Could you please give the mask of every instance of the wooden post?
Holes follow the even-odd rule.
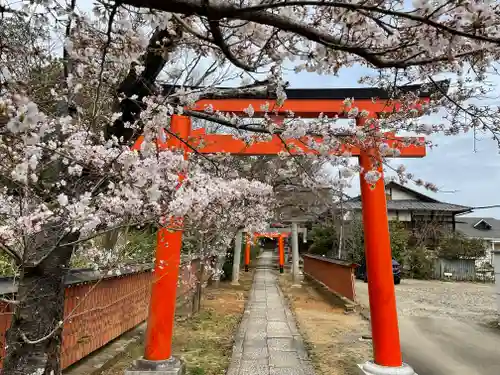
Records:
[[[196,291],[194,295],[193,312],[193,313],[197,313],[200,311],[201,307],[201,303],[203,292],[203,288],[205,273],[205,262],[203,258],[200,258],[199,263],[197,275]]]

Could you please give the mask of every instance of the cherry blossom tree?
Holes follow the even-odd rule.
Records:
[[[8,332],[3,374],[60,374],[59,355],[63,317],[63,283],[74,249],[90,238],[130,225],[156,223],[168,216],[184,216],[186,223],[202,232],[221,231],[214,243],[226,241],[241,224],[249,229],[263,227],[274,214],[273,184],[269,181],[250,180],[230,170],[231,163],[193,153],[187,162],[177,151],[160,151],[149,141],[166,136],[177,137],[170,130],[171,115],[182,114],[231,128],[235,136],[248,140],[248,135],[294,137],[314,134],[325,138],[322,146],[310,144],[320,152],[315,163],[341,165],[344,171],[339,180],[348,178],[349,171],[342,157],[330,157],[323,151],[342,142],[372,142],[375,134],[367,128],[355,129],[354,118],[367,115],[351,99],[345,98],[346,112],[352,123],[346,127],[335,126],[338,120],[323,117],[307,122],[291,114],[280,128],[274,124],[271,108],[263,119],[242,119],[232,114],[192,110],[196,100],[264,92],[277,98],[278,105],[286,100],[283,66],[321,74],[338,74],[341,68],[363,65],[378,71],[362,82],[392,90],[394,98],[404,103],[401,109],[369,124],[382,129],[455,134],[474,128],[486,129],[498,141],[498,108],[486,100],[492,89],[488,83],[496,74],[500,37],[500,5],[492,0],[381,1],[361,0],[352,2],[320,0],[263,1],[259,0],[150,0],[94,1],[92,11],[81,10],[89,3],[81,1],[25,0],[0,3],[0,247],[21,269],[12,325]],[[422,82],[439,94],[423,109],[426,114],[439,114],[444,118],[437,124],[416,121],[410,109],[418,95],[398,90],[399,84]],[[319,178],[297,158],[287,172],[300,173],[303,185],[315,189],[328,183],[336,189],[341,185],[336,178]],[[226,74],[235,74],[237,88],[221,89],[217,86]],[[139,153],[129,148],[141,133],[146,139]],[[450,92],[437,83],[444,76],[451,78],[454,86]],[[398,169],[401,179],[416,179],[402,168]],[[33,85],[32,77],[46,77],[41,85]],[[178,174],[186,174],[185,182],[178,189]],[[375,173],[366,173],[373,181],[380,177]],[[253,109],[248,107],[247,116],[253,117]]]
[[[183,216],[187,222],[196,222],[204,212],[245,201],[247,217],[239,218],[241,224],[257,228],[269,218],[268,205],[272,190],[263,183],[239,178],[227,179],[207,169],[195,156],[186,162],[182,154],[170,151],[160,152],[146,143],[140,152],[131,151],[126,140],[104,133],[106,123],[112,123],[113,112],[108,109],[114,102],[110,88],[126,81],[129,65],[118,66],[103,67],[100,59],[93,60],[91,42],[98,31],[98,23],[86,23],[76,19],[72,33],[77,29],[90,30],[87,43],[75,33],[75,43],[68,37],[64,51],[68,61],[63,61],[60,77],[56,77],[49,88],[39,85],[51,98],[44,112],[41,108],[48,103],[28,97],[22,72],[15,71],[17,64],[9,64],[2,71],[1,111],[2,127],[0,150],[3,156],[0,175],[3,183],[0,199],[2,203],[0,237],[2,249],[13,258],[20,269],[17,300],[13,302],[15,310],[12,325],[7,334],[7,352],[3,373],[59,373],[60,334],[63,323],[63,304],[64,292],[62,280],[67,271],[73,250],[87,240],[125,226],[159,222],[162,217]],[[154,120],[168,124],[170,117],[167,107],[158,108],[153,103],[140,116],[153,133],[144,132],[151,140],[158,132],[152,128]],[[113,259],[111,249],[86,247],[84,251],[104,264]],[[36,68],[46,69],[52,57],[49,51],[40,49],[42,64],[20,65],[30,73]],[[17,54],[24,51],[27,61],[32,53],[21,44],[13,44]],[[117,69],[118,81],[110,84],[112,69]],[[187,177],[179,189],[177,177],[183,172]],[[106,59],[113,57],[113,48],[100,45],[101,49],[110,48]],[[119,54],[123,46],[116,46],[115,53]],[[23,16],[17,21],[30,24]],[[6,53],[5,59],[14,58]]]

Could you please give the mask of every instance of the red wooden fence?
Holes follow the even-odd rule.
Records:
[[[63,331],[62,367],[66,368],[143,322],[147,317],[150,289],[153,275],[150,268],[142,271],[115,276],[99,277],[94,273],[84,281],[72,280],[67,284],[65,294],[65,319]],[[195,260],[188,264],[183,264],[179,277],[180,281],[177,293],[179,306],[194,293],[199,274],[200,260]],[[5,354],[5,334],[10,325],[12,312],[12,306],[0,300],[0,351],[2,358]]]
[[[304,274],[324,284],[329,290],[338,294],[352,301],[355,301],[355,278],[354,273],[355,265],[349,262],[318,256],[307,254],[303,256],[304,264]]]

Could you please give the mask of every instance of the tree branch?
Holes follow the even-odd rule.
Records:
[[[12,248],[1,241],[0,246],[1,249],[10,257],[15,261],[16,265],[20,265],[23,263],[21,255],[20,255],[13,249]]]
[[[278,28],[283,31],[290,32],[333,49],[344,52],[356,55],[377,68],[404,68],[412,66],[419,66],[436,62],[447,61],[451,58],[448,53],[432,58],[417,60],[391,60],[384,59],[371,52],[365,48],[357,46],[347,45],[338,38],[329,33],[319,31],[316,27],[276,14],[264,11],[248,10],[251,8],[243,8],[245,11],[232,4],[228,4],[218,3],[207,6],[203,5],[205,0],[171,0],[167,2],[160,0],[124,0],[122,3],[141,8],[151,8],[163,11],[187,14],[196,14],[200,16],[208,17],[209,13],[216,14],[219,19],[226,18],[246,20],[260,24]],[[484,48],[462,53],[454,57],[463,57],[484,52]],[[346,7],[347,5],[343,3],[334,4]],[[465,33],[466,38],[473,36]],[[487,40],[490,42],[497,42],[494,40]],[[329,3],[332,7],[334,3]],[[319,2],[313,5],[319,5]]]
[[[119,102],[119,109],[122,114],[113,124],[109,124],[106,129],[106,137],[109,139],[114,136],[123,144],[127,144],[135,140],[141,132],[136,132],[133,128],[124,126],[127,123],[133,124],[137,119],[144,108],[140,100],[154,91],[154,84],[159,74],[166,64],[165,53],[161,54],[157,53],[158,43],[162,43],[161,45],[164,50],[170,52],[177,46],[176,41],[180,39],[182,35],[182,25],[177,29],[175,35],[171,35],[168,29],[156,30],[149,42],[146,53],[141,57],[145,68],[138,77],[135,69],[135,65],[132,65],[127,76],[120,85],[117,92],[126,96]],[[138,96],[135,100],[131,99],[132,96]]]
[[[256,70],[255,66],[251,66],[244,63],[234,56],[229,47],[224,40],[222,32],[220,28],[220,25],[218,21],[209,19],[209,27],[214,39],[214,43],[219,47],[226,57],[231,63],[237,67],[246,71],[255,72]]]
[[[500,44],[500,38],[492,38],[481,35],[474,34],[459,30],[441,23],[432,20],[430,17],[420,16],[413,13],[396,11],[376,6],[359,3],[345,3],[332,1],[297,0],[299,1],[286,1],[260,4],[239,9],[232,16],[236,16],[242,13],[251,12],[257,12],[272,9],[297,6],[319,6],[341,8],[356,11],[368,11],[410,20],[419,22],[448,33],[459,36],[475,40]],[[370,18],[366,13],[360,13]]]
[[[251,124],[246,124],[243,126],[239,126],[229,120],[206,113],[192,110],[184,109],[182,114],[196,118],[213,122],[238,130],[250,130],[248,127],[250,125],[261,125],[257,123]],[[251,128],[252,131],[257,133],[270,134],[270,132],[264,128]]]
[[[214,43],[214,40],[197,32],[185,22],[182,18],[175,14],[173,14],[173,19],[174,17],[175,21],[179,23],[186,31],[195,36],[199,39],[203,40],[209,43]]]
[[[191,145],[190,146],[189,142],[184,139],[180,137],[176,134],[165,128],[164,130],[171,136],[177,139],[183,144],[191,150],[197,155],[198,155],[206,160],[214,166],[218,172],[219,168],[216,163],[216,162],[212,160],[206,156],[202,154],[195,148]]]

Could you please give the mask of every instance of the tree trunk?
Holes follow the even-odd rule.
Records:
[[[215,282],[215,287],[218,288],[220,287],[220,283],[222,271],[223,266],[226,259],[225,253],[224,255],[220,255],[220,253],[217,257],[216,269]]]
[[[6,334],[6,356],[3,363],[2,375],[61,375],[60,355],[62,338],[62,323],[64,319],[65,277],[67,275],[70,261],[73,250],[73,245],[63,245],[78,240],[78,233],[71,233],[62,240],[59,245],[52,249],[49,245],[52,241],[44,241],[45,254],[37,245],[25,250],[24,263],[18,283],[17,304],[15,308],[11,325]],[[42,260],[38,263],[32,260],[37,258]]]
[[[197,271],[197,281],[193,295],[192,306],[192,313],[195,314],[199,312],[200,310],[201,301],[202,295],[202,287],[204,275],[204,263],[203,259],[200,259]]]
[[[103,248],[106,250],[113,250],[118,242],[120,231],[121,233],[121,229],[116,229],[106,233],[104,236],[103,243]]]

